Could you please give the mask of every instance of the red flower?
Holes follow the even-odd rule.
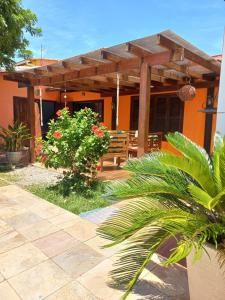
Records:
[[[93,133],[98,137],[102,138],[104,136],[104,132],[100,129],[97,130]]]
[[[103,122],[102,123],[101,121],[100,126],[105,126]]]
[[[98,126],[94,125],[92,127],[92,132],[96,133],[94,132],[97,131],[99,129]]]
[[[53,137],[56,139],[60,139],[62,136],[61,132],[60,131],[56,131],[53,133]]]
[[[44,163],[47,159],[49,157],[45,154],[43,154],[41,158],[41,162]]]
[[[56,114],[58,117],[62,116],[62,111],[60,110],[59,109],[56,113]]]
[[[39,156],[41,154],[42,146],[43,145],[39,145],[35,148],[35,152],[36,156]]]
[[[101,166],[97,166],[96,169],[98,171],[100,171],[101,170]]]

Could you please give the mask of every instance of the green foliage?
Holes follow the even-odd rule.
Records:
[[[22,54],[24,50],[28,47],[29,43],[27,38],[27,34],[29,34],[33,37],[34,36],[39,36],[41,33],[41,28],[36,27],[37,19],[36,15],[29,9],[25,9],[22,5],[22,0],[0,0],[0,67],[3,67],[9,70],[13,68],[14,60],[16,54]]]
[[[110,186],[107,191],[108,196],[116,198],[137,198],[130,201],[128,205],[124,207],[101,225],[98,231],[101,236],[111,241],[107,247],[123,242],[127,245],[120,253],[120,257],[111,275],[117,283],[124,284],[126,288],[125,299],[136,283],[143,270],[150,261],[153,254],[165,243],[172,237],[177,239],[177,246],[171,250],[169,257],[162,263],[166,266],[177,262],[189,255],[192,250],[194,254],[194,261],[199,260],[207,243],[211,243],[218,249],[220,266],[225,266],[225,161],[225,142],[221,137],[216,137],[215,148],[211,159],[205,151],[180,133],[174,133],[167,136],[168,142],[181,154],[177,155],[171,153],[163,152],[153,153],[142,158],[128,161],[124,169],[134,173],[128,181],[117,182]]]
[[[91,109],[84,109],[77,112],[72,117],[67,109],[62,110],[57,112],[58,118],[56,121],[52,120],[49,125],[49,132],[47,133],[46,140],[42,140],[42,149],[38,149],[42,152],[38,159],[44,163],[46,167],[51,167],[56,169],[63,168],[67,170],[64,174],[64,186],[69,186],[77,191],[91,188],[91,186],[96,177],[97,172],[96,170],[97,164],[100,158],[108,149],[110,137],[109,132],[105,129],[107,128],[98,122],[98,114],[94,113]]]
[[[46,200],[67,210],[73,213],[77,214],[99,208],[109,205],[109,201],[101,197],[105,187],[104,184],[99,182],[94,185],[90,194],[88,195],[82,192],[71,192],[67,195],[63,194],[61,183],[56,184],[51,186],[41,185],[32,185],[27,188],[30,192]]]
[[[5,150],[8,152],[14,152],[21,151],[23,148],[25,140],[26,141],[30,139],[31,139],[31,135],[30,135],[28,127],[23,123],[15,122],[12,126],[10,125],[9,124],[7,129],[2,127],[0,127],[0,139],[1,137],[4,141],[5,145]]]

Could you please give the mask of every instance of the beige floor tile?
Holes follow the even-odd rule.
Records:
[[[0,234],[0,253],[3,253],[10,250],[23,244],[27,241],[25,237],[19,233],[15,231],[9,231],[11,232],[7,232]]]
[[[104,299],[120,299],[120,298],[123,293],[121,290],[113,288],[110,285],[111,280],[109,276],[109,273],[112,269],[112,262],[110,259],[106,259],[95,267],[76,279],[82,284],[82,285],[88,289],[98,298],[103,300]]]
[[[52,259],[56,263],[64,270],[74,278],[76,278],[82,274],[86,272],[95,266],[103,260],[104,258],[103,256],[88,246],[82,243],[80,243],[75,247],[66,251],[60,255],[57,256]]]
[[[1,208],[4,207],[17,205],[17,203],[13,198],[0,194],[0,202]]]
[[[24,191],[23,191],[13,198],[21,207],[29,208],[40,203],[40,201],[44,201],[42,199],[28,192]]]
[[[97,226],[94,224],[80,218],[80,222],[70,227],[64,229],[67,232],[77,239],[81,241],[86,241],[96,236],[96,232]]]
[[[121,295],[123,294],[122,291],[113,288],[109,286],[109,280],[110,282],[108,275],[109,272],[112,268],[112,264],[111,260],[107,259],[106,259],[95,267],[84,274],[78,278],[77,279],[81,284],[89,290],[98,298],[102,300],[109,299],[120,299]]]
[[[4,281],[5,279],[0,273],[0,282]],[[1,298],[0,297],[0,299],[1,299]]]
[[[30,241],[36,240],[40,238],[48,235],[52,233],[60,230],[57,226],[53,225],[47,221],[45,220],[42,221],[26,227],[19,228],[18,231],[23,235]]]
[[[27,210],[19,205],[12,205],[14,206],[2,207],[0,205],[0,218],[3,220],[7,219],[16,215],[25,213],[26,211],[27,213]]]
[[[89,291],[80,284],[79,282],[73,281],[73,282],[67,285],[59,290],[53,294],[47,297],[46,300],[97,300],[97,298]]]
[[[110,243],[110,241],[102,238],[98,236],[95,237],[85,242],[85,244],[89,246],[106,257],[110,257],[114,255],[116,253],[121,249],[122,249],[122,245],[119,245],[107,248],[103,248],[101,247]]]
[[[0,299],[3,300],[21,300],[21,298],[19,298],[19,297],[16,293],[8,283],[9,282],[5,281],[0,284]]]
[[[48,202],[41,199],[40,199],[39,203],[30,207],[30,210],[44,219],[48,219],[61,214],[65,211],[61,208]]]
[[[71,279],[66,273],[53,262],[50,260],[48,260],[24,272],[23,272],[16,276],[10,279],[9,282],[23,300],[38,300],[43,299],[68,283]]]
[[[10,186],[5,186],[0,188],[1,194],[3,195],[7,195],[5,196],[10,197],[12,198],[19,195],[21,193],[23,193],[23,190],[16,185],[8,185]]]
[[[28,226],[34,224],[43,220],[41,217],[31,212],[27,212],[22,214],[17,215],[5,220],[8,224],[12,226],[16,229]]]
[[[50,257],[56,256],[57,255],[65,251],[74,247],[79,243],[77,240],[67,233],[63,231],[59,231],[54,233],[37,240],[32,243],[38,248],[45,254]]]
[[[13,227],[9,225],[4,221],[0,220],[0,235],[3,233],[5,233],[13,230]]]
[[[46,256],[38,249],[30,243],[18,247],[0,255],[0,271],[3,276],[7,279],[36,265],[47,259],[47,256]]]
[[[49,222],[63,229],[64,228],[70,227],[74,225],[79,222],[80,222],[80,217],[72,213],[69,213],[65,212],[65,213],[58,215],[52,218],[48,219]]]

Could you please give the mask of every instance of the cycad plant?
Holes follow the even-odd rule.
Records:
[[[14,152],[21,151],[23,148],[25,140],[26,141],[30,139],[31,139],[30,131],[25,123],[16,122],[12,125],[8,125],[8,128],[6,128],[0,127],[0,136],[4,141],[5,145],[5,150],[8,152]]]
[[[167,134],[167,141],[180,153],[176,155],[168,152],[156,152],[138,159],[128,161],[124,169],[132,172],[131,178],[126,181],[117,182],[110,187],[107,195],[118,198],[132,198],[128,204],[113,215],[101,225],[98,231],[101,236],[112,241],[107,247],[126,241],[125,247],[121,252],[115,268],[111,274],[114,280],[121,285],[125,285],[126,291],[123,299],[125,299],[136,283],[143,270],[149,263],[154,253],[172,237],[177,239],[177,246],[170,253],[169,257],[162,263],[166,266],[178,262],[187,256],[193,251],[195,260],[200,258],[207,242],[212,244],[219,250],[221,266],[225,264],[225,224],[225,140],[218,136],[215,140],[214,152],[211,158],[205,150],[197,145],[180,133]]]

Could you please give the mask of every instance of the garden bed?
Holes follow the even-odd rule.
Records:
[[[99,182],[89,195],[85,195],[85,193],[71,193],[68,195],[63,195],[58,189],[58,182],[61,177],[61,174],[51,171],[47,169],[34,166],[30,165],[30,166],[22,168],[15,169],[11,171],[7,172],[0,172],[0,186],[4,186],[11,183],[15,183],[21,187],[42,198],[63,208],[76,214],[78,214],[99,208],[105,207],[110,205],[109,201],[105,199],[101,196],[104,190],[105,183]]]
[[[102,193],[104,189],[104,183],[99,183],[97,187],[92,191],[91,195],[87,195],[78,193],[71,193],[68,195],[64,195],[57,190],[57,185],[48,186],[41,184],[28,186],[26,189],[32,193],[48,201],[69,211],[75,214],[80,214],[80,213],[96,209],[96,208],[100,208],[110,205],[109,201],[103,198],[102,197]]]

